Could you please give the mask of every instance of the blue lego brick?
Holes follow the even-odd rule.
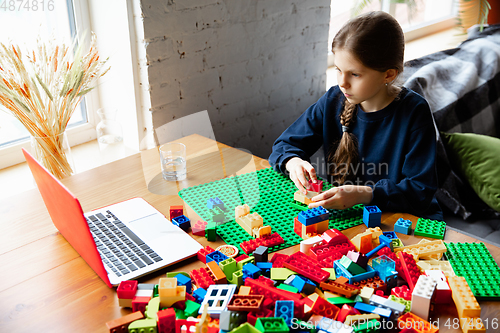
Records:
[[[385,255],[383,255],[372,259],[372,263],[371,264],[372,268],[378,272],[378,274],[383,281],[386,277],[389,276],[393,275],[392,271],[395,271],[396,263],[390,258]]]
[[[382,233],[384,234],[383,235],[392,240],[397,239],[398,239],[398,238],[395,232],[391,231],[386,231]]]
[[[186,275],[180,274],[178,274],[174,277],[178,280],[177,281],[178,286],[186,286],[186,291],[187,293],[191,293],[192,287],[192,283],[191,278],[184,276]]]
[[[209,209],[213,209],[214,207],[218,207],[224,211],[225,211],[225,206],[223,202],[217,197],[213,198],[211,198],[207,200],[207,208]]]
[[[408,235],[411,234],[411,230],[412,222],[409,220],[405,220],[401,218],[399,218],[396,222],[394,226],[394,232],[396,232]]]
[[[181,215],[172,219],[172,223],[177,226],[184,230],[184,231],[188,231],[191,225],[190,224],[190,219],[183,215]]]
[[[213,261],[214,261],[218,264],[223,261],[227,259],[228,259],[228,257],[219,251],[215,251],[206,255],[206,263]]]
[[[248,277],[255,279],[262,274],[262,272],[257,266],[252,263],[248,263],[244,265],[242,269],[243,274],[243,278],[244,280]]]
[[[262,275],[269,277],[270,275],[270,270],[272,267],[272,263],[270,262],[257,262],[256,265],[262,272]]]
[[[275,317],[279,317],[283,318],[287,326],[290,327],[292,324],[292,319],[294,316],[294,301],[279,300],[275,302]]]
[[[304,277],[297,275],[291,275],[284,283],[294,287],[299,290],[299,292],[303,293],[308,295],[314,292],[316,288],[317,287],[315,283],[308,279]]]
[[[381,215],[382,213],[380,209],[376,206],[365,206],[363,212],[363,221],[364,223],[368,228],[379,227],[381,226]]]
[[[329,212],[324,207],[320,206],[305,211],[301,211],[298,215],[298,221],[307,226],[315,224],[319,222],[324,221],[329,219]]]
[[[356,302],[354,306],[355,309],[366,312],[373,313],[380,315],[381,317],[390,318],[392,311],[388,309],[382,308],[360,302]]]
[[[376,274],[377,273],[371,266],[367,265],[367,269],[366,273],[359,274],[353,276],[341,263],[340,265],[340,260],[335,260],[334,263],[335,272],[337,277],[342,276],[343,276],[349,279],[350,284],[371,278],[373,278]]]
[[[207,292],[205,289],[201,288],[197,288],[193,293],[193,296],[196,300],[196,302],[201,303],[205,297]]]

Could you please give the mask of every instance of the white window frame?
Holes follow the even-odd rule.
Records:
[[[405,42],[409,42],[416,39],[447,29],[453,28],[456,24],[457,5],[457,1],[454,0],[453,5],[454,9],[452,14],[446,17],[439,19],[427,22],[408,28],[403,29],[404,34],[405,38]],[[386,12],[394,16],[396,8],[396,4],[390,0],[382,0],[382,5],[381,10]],[[329,50],[328,59],[328,67],[334,66],[333,54]]]

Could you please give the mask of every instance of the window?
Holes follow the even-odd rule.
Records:
[[[455,0],[415,0],[415,9],[409,16],[408,7],[405,3],[398,3],[394,0],[372,0],[363,10],[362,12],[378,10],[383,10],[394,16],[399,22],[405,33],[405,38],[406,42],[438,31],[452,27],[455,23],[456,17]],[[351,17],[351,10],[359,0],[331,0],[331,17],[329,34],[328,51],[331,55],[331,44],[335,35],[338,31]],[[329,66],[333,65],[333,58],[329,56]]]
[[[77,32],[77,23],[75,19],[75,14],[73,0],[60,1],[50,0],[20,0],[16,1],[8,0],[0,0],[0,32],[0,43],[13,43],[19,45],[21,51],[32,49],[36,46],[36,39],[39,35],[43,38],[50,38],[54,36],[57,42],[62,42],[70,44]],[[29,133],[19,121],[12,116],[0,105],[0,169],[24,161],[19,147],[29,147]],[[72,116],[68,126],[69,142],[73,144],[84,142],[94,138],[96,134],[92,134],[93,126],[88,124],[89,118],[87,111],[85,100],[82,100]],[[87,131],[86,135],[82,135],[82,131]]]

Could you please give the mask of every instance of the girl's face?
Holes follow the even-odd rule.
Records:
[[[384,72],[380,72],[364,66],[361,62],[348,51],[340,50],[336,50],[335,55],[335,64],[337,72],[337,78],[339,87],[349,102],[353,104],[360,104],[362,108],[365,112],[370,112],[377,111],[387,106],[393,99],[389,96],[386,83],[392,81],[389,72],[395,70],[391,70]]]

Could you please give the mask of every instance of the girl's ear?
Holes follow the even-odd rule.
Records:
[[[385,77],[386,83],[390,83],[394,81],[396,78],[398,74],[398,70],[394,69],[390,69],[385,72]]]

